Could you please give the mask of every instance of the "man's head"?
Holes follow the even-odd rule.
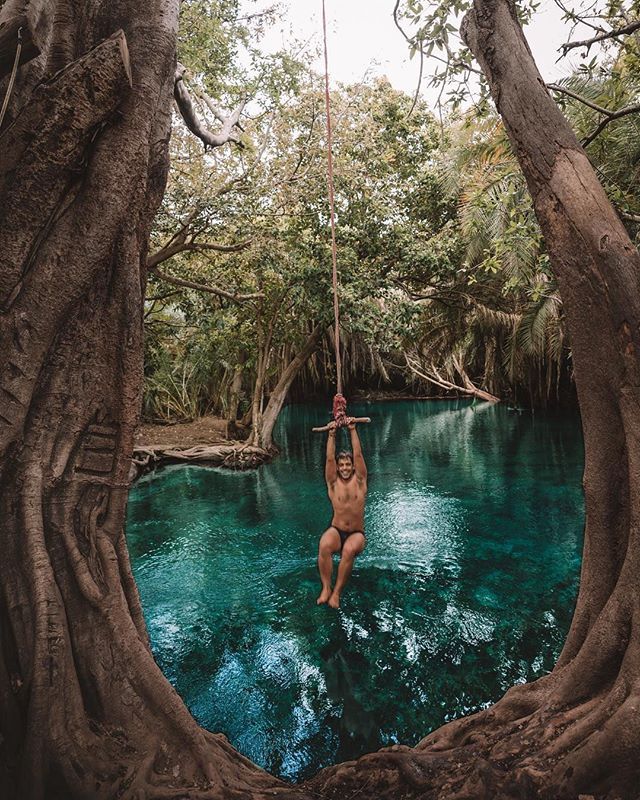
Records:
[[[354,468],[353,456],[351,452],[347,451],[341,451],[336,458],[338,476],[344,480],[349,480],[353,474]]]

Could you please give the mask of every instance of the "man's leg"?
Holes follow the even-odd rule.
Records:
[[[322,589],[321,593],[317,599],[317,604],[321,604],[326,603],[331,595],[331,580],[333,567],[332,554],[340,551],[340,537],[337,530],[333,527],[329,527],[323,534],[319,542],[318,563],[318,568],[322,585]]]
[[[337,575],[335,587],[328,601],[328,605],[334,608],[338,608],[340,601],[340,595],[351,573],[354,561],[356,556],[364,550],[366,540],[363,533],[358,532],[350,535],[345,542],[343,547]]]

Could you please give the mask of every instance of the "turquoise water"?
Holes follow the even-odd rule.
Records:
[[[315,564],[317,540],[332,516],[323,480],[324,436],[309,431],[327,418],[326,408],[305,406],[285,409],[275,438],[282,445],[282,457],[257,471],[242,473],[191,467],[168,468],[140,481],[131,493],[128,516],[129,547],[156,659],[198,720],[211,730],[223,732],[239,750],[268,770],[291,780],[308,777],[321,767],[397,742],[411,744],[445,721],[480,708],[499,697],[512,683],[531,679],[551,669],[568,627],[577,588],[583,521],[581,478],[583,458],[579,421],[574,416],[550,417],[511,412],[505,407],[441,401],[383,403],[350,407],[350,412],[373,417],[360,431],[370,476],[366,521],[368,546],[356,565],[338,612],[314,605],[319,589]]]

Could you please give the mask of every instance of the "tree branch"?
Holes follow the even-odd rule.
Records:
[[[164,281],[170,284],[213,294],[235,302],[242,302],[262,298],[265,296],[261,293],[241,294],[234,294],[223,289],[194,282],[168,275],[154,267],[155,274]]]
[[[410,371],[419,377],[443,389],[450,391],[457,391],[484,401],[494,403],[501,402],[499,398],[475,386],[470,380],[458,362],[456,366],[462,377],[465,384],[464,386],[457,385],[447,380],[440,375],[433,365],[431,369],[433,375],[430,375],[417,368],[416,363],[405,353],[405,358],[406,364]]]
[[[555,5],[565,14],[566,19],[571,20],[574,24],[572,29],[572,33],[579,24],[584,25],[594,30],[599,34],[605,32],[602,26],[596,25],[589,21],[590,17],[586,14],[579,14],[565,6],[562,0],[554,0]],[[600,19],[600,17],[596,17],[595,18]]]
[[[159,250],[149,256],[147,260],[147,269],[152,270],[165,261],[182,252],[199,252],[212,251],[224,253],[235,253],[240,252],[250,246],[253,240],[248,240],[230,245],[226,245],[215,243],[199,243],[185,238],[181,236],[174,236],[170,241]]]
[[[432,52],[429,57],[455,69],[460,68],[482,77],[482,72],[478,69],[456,58],[447,46],[447,58],[444,58]],[[401,0],[396,0],[392,14],[394,20],[394,24],[405,39],[407,43],[413,46],[416,41],[404,30],[399,21],[399,14],[398,13]],[[421,40],[419,49],[422,56],[424,56]],[[419,84],[416,93],[416,97],[419,90]],[[422,65],[421,67],[421,77],[422,75]]]
[[[610,116],[613,112],[608,109],[593,102],[571,90],[556,83],[547,83],[547,88],[555,92],[564,94],[598,112],[605,115]]]
[[[405,39],[409,44],[413,44],[413,40],[404,30],[400,24],[398,17],[398,13],[401,0],[396,0],[392,14],[393,14],[394,23],[397,28]]]
[[[156,303],[178,295],[181,293],[177,290],[170,291],[164,294],[149,296],[145,296],[145,302],[154,304]]]
[[[585,147],[595,139],[610,122],[631,114],[640,112],[640,104],[636,104],[624,107],[616,111],[613,111],[595,103],[565,87],[553,83],[546,86],[551,90],[562,93],[583,104],[601,114],[605,117],[592,132],[581,141],[582,146]]]
[[[273,121],[273,116],[272,116],[267,127],[264,138],[254,159],[248,166],[244,168],[241,174],[231,178],[218,189],[215,191],[214,196],[217,199],[229,193],[236,185],[241,183],[247,179],[255,170],[260,163],[268,145],[270,132]]]
[[[203,90],[197,87],[193,87],[193,92],[197,97],[203,101],[209,110],[218,121],[224,125],[228,123],[228,118],[223,114],[210,96]],[[244,128],[239,124],[239,114],[234,124],[240,131],[244,132]],[[242,101],[242,108],[243,108],[247,101]]]
[[[589,39],[561,44],[562,54],[563,58],[569,50],[581,47],[585,47],[588,51],[592,45],[609,39],[630,34],[640,29],[640,20],[636,20],[623,27],[599,34]]]
[[[399,277],[392,281],[402,289],[411,300],[415,302],[426,301],[434,301],[440,303],[448,308],[466,311],[471,303],[477,303],[477,300],[471,294],[450,287],[441,289],[434,287],[430,287],[429,293],[423,293],[417,292],[409,288]],[[464,305],[459,304],[452,299],[452,294],[462,298]]]
[[[193,102],[184,82],[184,76],[187,68],[178,63],[175,75],[174,96],[178,109],[188,129],[209,147],[219,147],[228,142],[232,142],[241,145],[238,135],[234,132],[234,128],[238,126],[239,118],[246,104],[244,99],[229,116],[225,118],[219,112],[215,112],[217,117],[222,123],[222,129],[217,133],[212,133],[198,117]]]
[[[582,146],[585,147],[593,141],[602,131],[607,125],[613,121],[634,113],[640,112],[640,103],[632,106],[628,106],[616,112],[611,113],[586,137],[581,142]]]
[[[424,52],[421,41],[419,49],[420,53],[420,57],[419,72],[418,79],[413,98],[411,107],[407,115],[407,117],[411,116],[417,104],[419,97],[420,90],[422,82],[424,67]]]
[[[640,223],[640,214],[633,213],[619,210],[619,216],[624,220],[630,222],[636,223]]]

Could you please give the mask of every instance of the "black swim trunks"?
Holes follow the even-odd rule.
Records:
[[[331,522],[329,527],[334,528],[338,533],[340,537],[340,550],[341,552],[348,537],[354,533],[363,533],[364,536],[363,531],[344,531],[338,528]]]

